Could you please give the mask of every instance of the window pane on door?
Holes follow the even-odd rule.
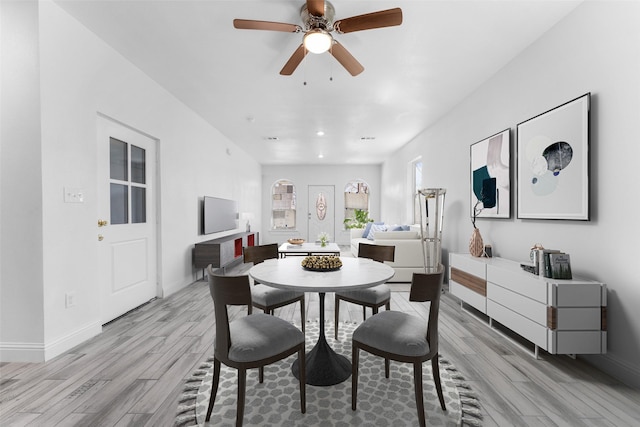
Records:
[[[132,218],[132,223],[146,223],[146,188],[131,186],[132,197],[131,198],[132,210],[131,214]]]
[[[112,225],[121,224],[128,224],[128,185],[115,184],[111,183],[110,186],[110,220]]]
[[[128,164],[127,143],[110,137],[110,178],[124,181],[128,180]]]
[[[141,148],[131,145],[131,181],[136,183],[145,184],[145,171],[146,167],[145,158],[145,150]]]

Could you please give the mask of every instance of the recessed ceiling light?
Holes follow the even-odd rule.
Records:
[[[318,157],[319,159],[320,157],[320,159],[324,157],[323,154],[319,154]]]
[[[319,136],[324,136],[325,134],[325,132],[320,130],[316,132],[316,135]]]

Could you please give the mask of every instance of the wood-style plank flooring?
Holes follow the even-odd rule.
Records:
[[[206,282],[200,281],[165,299],[153,301],[105,326],[102,334],[50,361],[41,364],[5,363],[0,364],[0,426],[172,426],[185,380],[196,367],[211,355],[214,332],[213,307]],[[441,353],[457,367],[480,398],[485,426],[640,426],[640,390],[632,389],[581,361],[564,356],[552,356],[542,352],[540,361],[532,357],[532,345],[517,342],[492,329],[478,316],[460,308],[454,297],[444,294],[441,306],[440,337]],[[392,308],[425,317],[428,308],[408,301],[408,292],[398,291],[392,293]],[[340,320],[361,321],[361,307],[343,303]],[[276,311],[277,316],[299,323],[299,307],[292,305]],[[317,294],[307,294],[307,319],[319,318]],[[333,294],[326,294],[326,320],[333,319]],[[232,273],[240,273],[245,270],[241,267]]]

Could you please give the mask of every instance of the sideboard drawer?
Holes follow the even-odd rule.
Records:
[[[602,327],[602,307],[549,307],[549,321],[548,328],[555,330],[572,330],[576,331],[587,330],[601,331]]]
[[[553,354],[602,354],[606,353],[606,332],[596,331],[549,331],[549,347],[548,351]]]
[[[560,281],[551,284],[550,288],[549,305],[561,307],[586,307],[603,306],[607,304],[603,300],[602,284],[598,283],[582,283],[575,281]]]
[[[487,299],[487,315],[489,316],[541,348],[547,350],[547,328],[493,301]]]
[[[463,271],[472,275],[480,278],[484,280],[486,276],[486,263],[484,259],[471,257],[470,255],[450,254],[450,266]]]
[[[478,293],[450,279],[449,286],[449,292],[460,299],[478,310],[484,314],[487,312],[486,305],[486,298]]]
[[[547,282],[534,275],[525,272],[519,269],[515,270],[503,268],[492,265],[487,265],[487,281],[492,282],[496,284],[544,304],[547,304]]]
[[[487,282],[487,298],[498,303],[503,306],[543,326],[547,326],[547,308],[546,304],[539,303],[519,294],[490,282]]]

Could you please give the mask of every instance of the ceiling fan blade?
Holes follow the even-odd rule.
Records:
[[[306,50],[302,44],[301,44],[292,55],[284,66],[280,72],[281,75],[291,75],[302,61],[306,54]]]
[[[264,21],[240,19],[234,19],[233,24],[236,29],[266,30],[272,31],[291,32],[298,32],[303,30],[300,26],[293,24]]]
[[[357,75],[364,71],[364,67],[340,44],[336,41],[333,45],[329,51],[334,58],[353,76]]]
[[[402,22],[402,11],[399,7],[393,9],[385,10],[351,17],[336,21],[333,25],[335,30],[339,33],[347,33],[364,30],[400,25]]]
[[[308,13],[315,16],[324,16],[325,12],[325,1],[323,0],[306,0],[307,6]]]

